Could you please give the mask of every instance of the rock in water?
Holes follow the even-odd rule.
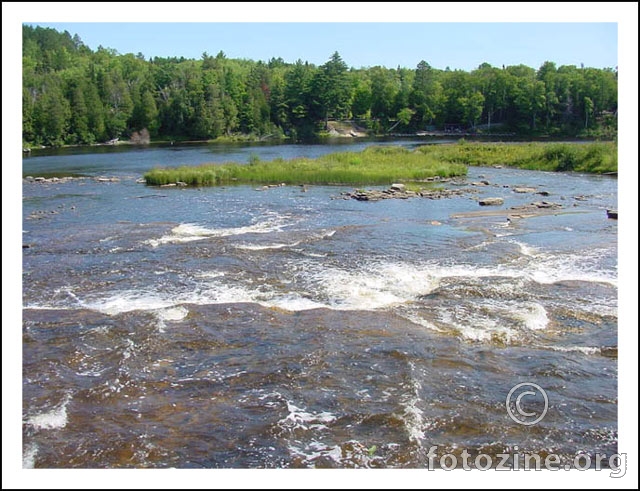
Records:
[[[485,198],[478,201],[479,205],[484,206],[497,206],[502,205],[505,201],[501,198],[495,197],[493,198]]]

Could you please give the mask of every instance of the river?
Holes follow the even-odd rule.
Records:
[[[617,177],[472,167],[466,179],[475,192],[442,199],[415,198],[366,202],[343,198],[348,186],[283,186],[257,191],[254,186],[195,188],[157,188],[136,182],[152,166],[315,156],[338,150],[360,150],[372,142],[351,142],[339,145],[199,145],[76,149],[25,156],[23,176],[74,175],[76,179],[56,182],[23,181],[23,402],[23,466],[42,468],[363,468],[426,468],[429,449],[437,445],[438,455],[463,451],[494,456],[510,450],[571,458],[578,452],[614,454],[618,447],[618,305],[617,220],[607,219],[606,209],[617,208]],[[520,424],[509,416],[505,400],[518,383],[534,383],[547,393],[546,415],[536,424]],[[509,221],[504,214],[476,216],[480,197],[503,197],[503,209],[542,200],[562,204],[557,213]],[[517,186],[532,187],[546,197],[512,191]],[[528,412],[539,412],[541,402],[528,395]],[[415,140],[382,143],[416,145]]]

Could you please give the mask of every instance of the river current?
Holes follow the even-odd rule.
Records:
[[[614,454],[618,450],[617,401],[618,303],[617,223],[605,211],[617,207],[617,177],[470,166],[463,195],[439,199],[415,198],[367,202],[344,198],[350,186],[159,188],[136,181],[154,165],[172,165],[312,156],[338,150],[360,150],[371,142],[340,145],[169,146],[138,149],[121,147],[33,155],[23,158],[23,176],[77,176],[70,180],[39,182],[23,179],[23,466],[45,468],[240,468],[359,467],[425,468],[429,449],[436,445],[439,453],[499,454],[517,446],[520,451],[571,458],[578,452]],[[509,416],[505,400],[518,383],[536,383],[549,397],[545,418],[533,425],[520,424]],[[543,200],[561,205],[554,213],[509,220],[505,213],[476,215],[482,197],[503,197],[499,210]],[[518,186],[533,188],[536,192],[513,192]]]

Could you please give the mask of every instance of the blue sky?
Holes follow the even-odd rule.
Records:
[[[436,23],[430,22],[408,23],[389,22],[363,23],[262,22],[246,23],[158,23],[51,23],[39,22],[33,24],[79,35],[85,44],[94,50],[99,46],[116,49],[120,54],[141,52],[147,59],[152,56],[181,56],[198,59],[205,50],[212,56],[223,50],[228,57],[268,61],[271,57],[282,57],[287,63],[300,59],[319,65],[327,61],[334,51],[338,51],[347,64],[356,68],[375,65],[414,68],[422,59],[437,68],[472,70],[485,61],[495,66],[523,64],[537,68],[545,61],[554,61],[558,65],[581,65],[602,68],[617,66],[617,23]]]
[[[327,61],[334,51],[338,51],[346,63],[353,67],[381,66],[414,68],[423,59],[436,68],[472,70],[485,61],[495,66],[522,64],[537,68],[545,61],[553,61],[559,66],[564,64],[599,68],[616,67],[618,63],[618,33],[624,41],[628,29],[624,23],[637,11],[637,4],[625,3],[477,3],[400,2],[396,3],[301,2],[293,3],[227,3],[223,2],[146,4],[136,3],[23,4],[4,2],[3,7],[3,37],[6,26],[5,12],[12,14],[13,22],[52,27],[78,35],[93,51],[99,46],[116,49],[120,53],[142,53],[146,56],[183,56],[187,58],[199,58],[204,51],[215,56],[221,49],[228,57],[267,61],[273,57],[282,57],[287,63],[300,59],[319,65]]]

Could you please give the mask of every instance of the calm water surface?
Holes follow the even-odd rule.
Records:
[[[194,145],[173,147],[91,149],[24,158],[23,175],[80,175],[88,178],[56,183],[23,182],[23,255],[23,466],[46,468],[178,467],[185,468],[358,467],[425,468],[428,449],[437,444],[439,453],[497,454],[512,449],[571,458],[576,452],[617,453],[617,221],[607,219],[605,209],[617,207],[617,180],[609,177],[470,167],[467,182],[486,180],[491,183],[452,199],[415,199],[368,202],[341,199],[348,187],[279,187],[260,192],[249,186],[177,189],[149,187],[135,181],[155,165],[192,164],[318,155],[338,149],[330,145],[276,145],[228,146]],[[534,382],[546,391],[550,404],[545,418],[534,426],[517,425],[506,412],[505,400],[511,388],[521,382]],[[503,209],[544,199],[564,205],[559,214],[509,221],[504,216],[462,217],[457,214],[478,211],[478,197],[504,197]],[[513,193],[512,186],[532,186],[550,196]],[[371,143],[348,143],[338,150],[359,150]],[[116,182],[96,182],[95,176],[118,177]]]

